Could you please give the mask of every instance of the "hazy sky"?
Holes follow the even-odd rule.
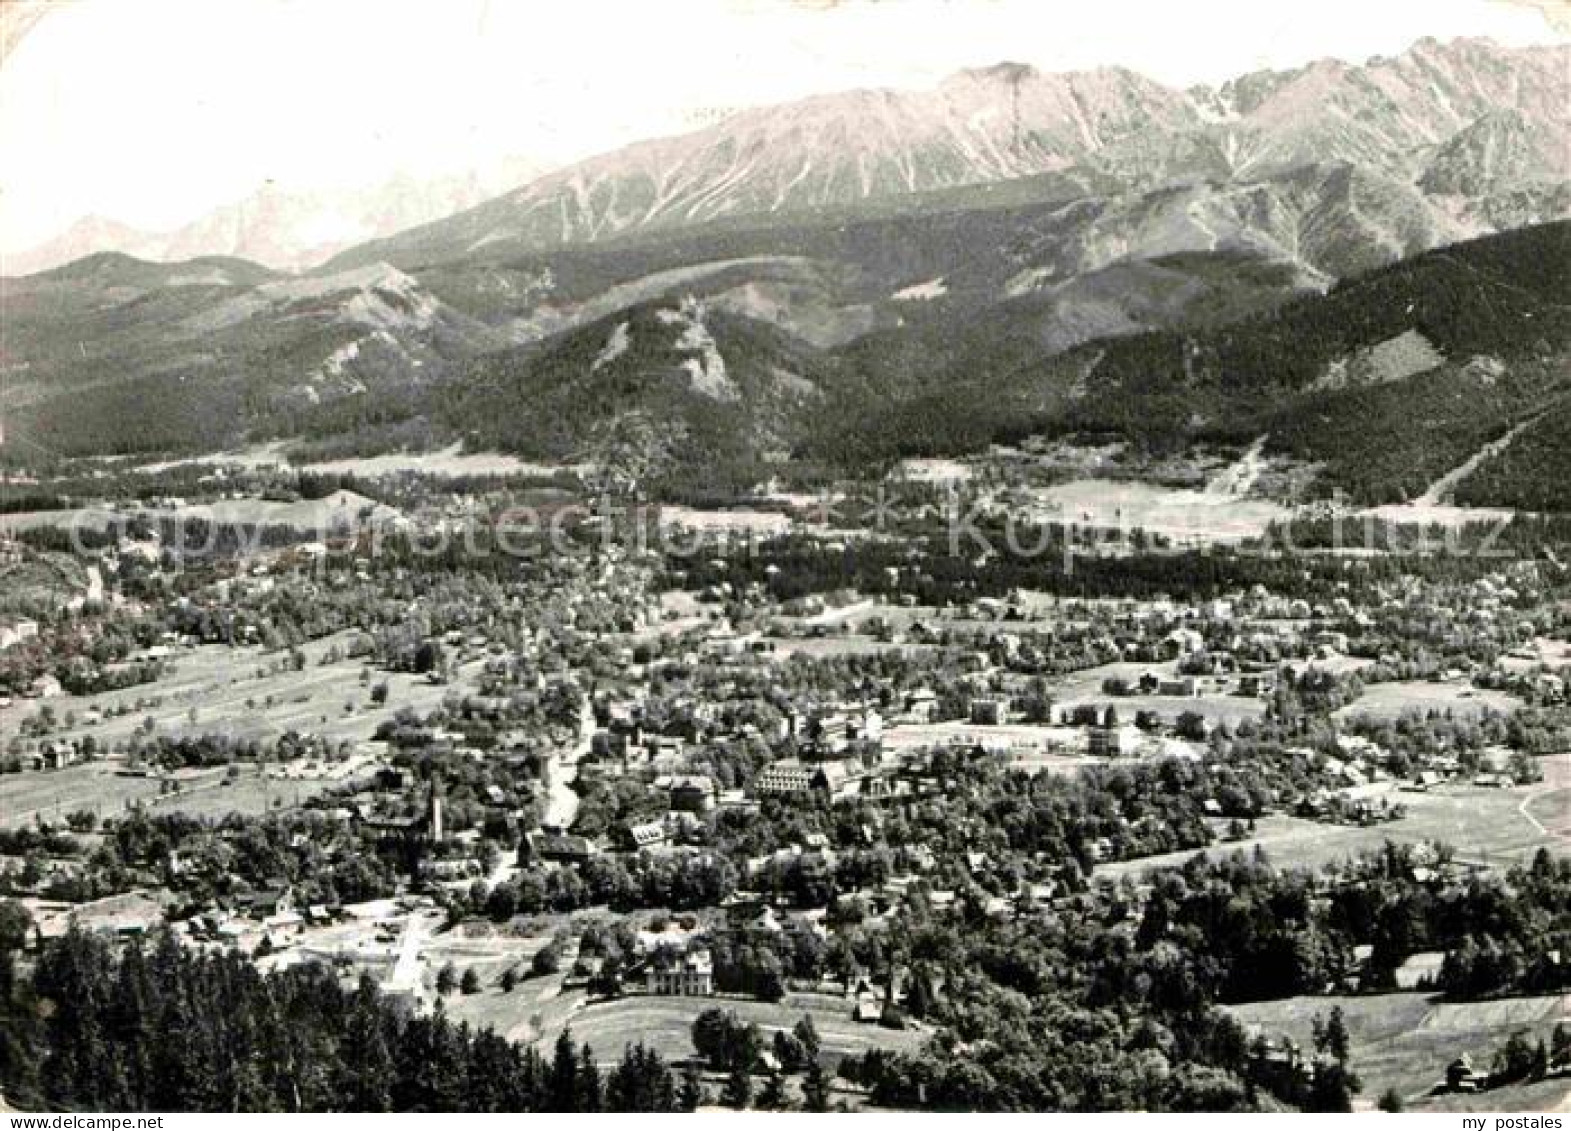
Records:
[[[1486,35],[1508,44],[1563,41],[1532,4],[1498,0],[1146,0],[816,0],[191,0],[46,0],[45,13],[0,65],[0,247],[12,250],[39,244],[82,215],[97,213],[149,230],[169,229],[251,192],[267,179],[289,188],[374,184],[402,171],[417,175],[466,171],[513,155],[555,165],[643,137],[687,130],[728,109],[856,86],[928,87],[956,69],[1009,59],[1056,71],[1119,63],[1175,85],[1218,81],[1247,70],[1295,65],[1326,54],[1353,60],[1401,51],[1420,36]]]

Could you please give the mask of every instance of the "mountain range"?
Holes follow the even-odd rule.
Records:
[[[222,206],[169,232],[149,232],[100,216],[85,216],[45,243],[2,256],[6,275],[31,275],[93,253],[112,251],[162,263],[214,256],[245,258],[281,271],[302,272],[365,240],[386,236],[479,204],[503,187],[540,171],[522,158],[510,158],[489,171],[426,179],[403,174],[369,187],[309,191],[284,189],[269,181],[244,198]]]
[[[1506,51],[1485,40],[1422,41],[1400,57],[1372,59],[1360,66],[1327,59],[1293,71],[1254,73],[1215,88],[1172,89],[1121,68],[1051,75],[1014,63],[960,73],[931,91],[853,91],[739,113],[696,133],[638,144],[558,171],[466,212],[363,245],[339,257],[340,264],[380,258],[404,267],[479,254],[489,257],[727,219],[850,209],[924,193],[1054,174],[1086,190],[1140,192],[1175,184],[1255,184],[1308,164],[1350,164],[1376,178],[1408,186],[1427,182],[1438,196],[1481,186],[1483,198],[1501,191],[1549,187],[1566,180],[1571,160],[1563,143],[1566,106],[1571,99],[1571,52],[1563,46]],[[1545,141],[1530,158],[1520,147],[1449,143],[1482,120],[1514,122]],[[1474,217],[1484,202],[1469,198],[1449,209],[1472,235],[1489,226]]]
[[[1536,374],[1490,421],[1541,403],[1564,341],[1558,329],[1502,343],[1497,333],[1447,338],[1416,294],[1395,307],[1387,289],[1366,332],[1254,353],[1270,370],[1208,382],[1172,362],[1174,341],[1204,342],[1237,326],[1247,339],[1322,333],[1322,319],[1290,315],[1308,301],[1348,314],[1345,288],[1469,239],[1461,264],[1493,262],[1489,233],[1526,229],[1508,259],[1531,274],[1533,254],[1562,254],[1571,190],[1565,107],[1571,104],[1571,47],[1505,49],[1483,40],[1424,41],[1401,56],[1248,75],[1218,87],[1175,90],[1120,69],[1051,76],[1014,63],[961,73],[927,92],[858,91],[741,112],[697,133],[636,144],[545,176],[463,211],[350,246],[299,276],[224,255],[163,264],[109,252],[0,284],[6,435],[61,453],[156,452],[287,437],[312,450],[364,450],[459,439],[548,460],[630,450],[640,476],[743,477],[784,456],[853,462],[963,449],[1031,429],[1098,428],[1160,445],[1216,432],[1227,418],[1302,439],[1298,421],[1264,410],[1255,390],[1281,391],[1286,407],[1370,397],[1368,388],[1316,382],[1390,340],[1417,333],[1459,372],[1475,353]],[[1403,276],[1418,287],[1498,304],[1502,277],[1494,266],[1471,278],[1433,267]],[[1565,276],[1548,274],[1531,289],[1538,326],[1558,327]],[[1136,382],[1117,358],[1161,359]],[[1315,374],[1299,373],[1294,357],[1315,357]]]

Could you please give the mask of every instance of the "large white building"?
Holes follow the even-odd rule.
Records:
[[[713,967],[710,952],[703,947],[696,947],[680,954],[666,948],[657,949],[651,956],[646,971],[646,989],[648,993],[670,996],[710,996],[713,992]]]

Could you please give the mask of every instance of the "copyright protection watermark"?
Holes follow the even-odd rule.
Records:
[[[905,539],[940,546],[952,558],[1028,561],[1056,558],[1065,571],[1086,557],[1179,556],[1220,552],[1274,556],[1391,554],[1497,558],[1513,555],[1502,536],[1515,518],[1512,512],[1466,512],[1465,521],[1397,521],[1375,510],[1355,508],[1339,497],[1268,521],[1240,523],[1220,507],[1191,505],[1097,514],[1050,501],[1011,507],[983,494],[951,490],[916,507],[879,489],[862,498],[828,495],[785,508],[695,507],[611,500],[506,506],[454,515],[406,515],[389,507],[293,504],[287,518],[270,518],[265,507],[241,519],[229,509],[198,505],[163,511],[88,508],[61,513],[57,522],[35,515],[31,526],[62,532],[70,550],[88,556],[111,546],[141,555],[165,569],[224,560],[245,562],[285,555],[320,561],[346,554],[371,561],[390,555],[415,559],[510,557],[525,559],[576,552],[595,545],[675,559],[759,553],[785,536],[806,535],[824,540]]]

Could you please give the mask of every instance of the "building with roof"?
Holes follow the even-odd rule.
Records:
[[[702,947],[693,947],[683,952],[663,945],[652,952],[645,968],[645,987],[648,994],[668,996],[709,996],[713,994],[713,965],[709,949]]]

